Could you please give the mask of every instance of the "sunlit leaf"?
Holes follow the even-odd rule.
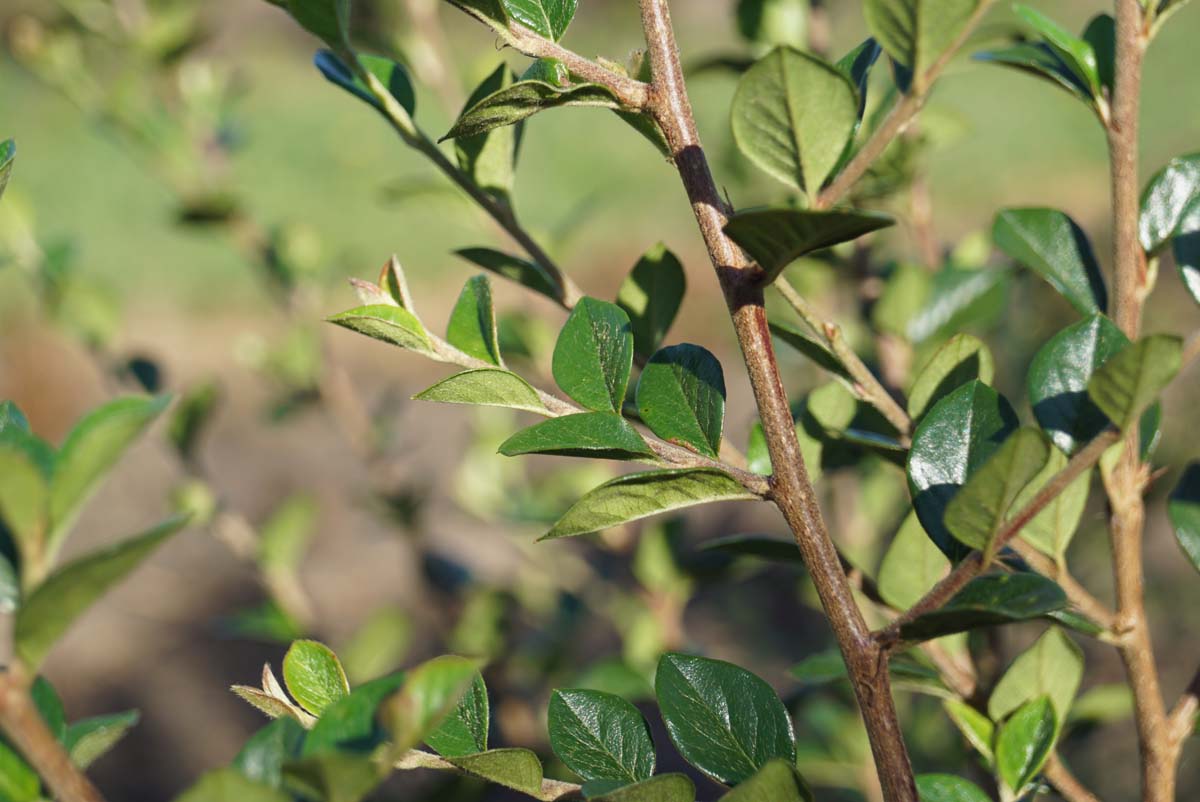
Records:
[[[685,445],[701,453],[715,458],[719,452],[724,420],[726,390],[721,365],[713,354],[700,346],[683,344],[660,349],[645,365],[637,385],[636,400],[639,416],[654,433],[667,441]]]

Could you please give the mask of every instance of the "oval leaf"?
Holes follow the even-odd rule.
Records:
[[[969,381],[976,379],[990,386],[994,376],[994,360],[990,350],[980,339],[968,334],[957,334],[937,349],[917,374],[908,394],[907,410],[911,418],[918,421],[926,411],[951,392]]]
[[[482,135],[500,127],[513,125],[542,111],[558,107],[577,106],[616,109],[622,108],[608,87],[593,83],[582,83],[559,86],[539,80],[521,80],[482,99],[464,112],[440,141]]]
[[[615,780],[631,784],[647,780],[653,775],[656,762],[654,747],[648,726],[642,714],[629,702],[616,695],[590,690],[558,690],[552,695],[549,706],[549,733],[551,746],[556,756],[573,772],[585,780]]]
[[[1064,563],[1066,552],[1082,518],[1090,489],[1091,470],[1081,475],[1053,500],[1020,531],[1022,538],[1060,563]],[[1056,447],[1051,447],[1049,457],[1041,473],[1022,491],[1014,505],[1018,510],[1030,502],[1042,488],[1046,484],[1067,465],[1068,457]]]
[[[613,791],[594,793],[590,793],[598,787],[598,783],[587,783],[584,787],[585,796],[592,802],[695,802],[695,788],[693,782],[687,776],[680,774],[661,774],[643,782],[631,785],[627,785]]]
[[[544,415],[550,415],[535,389],[517,375],[502,369],[483,368],[460,372],[441,381],[414,396],[413,399],[449,403],[503,407],[524,410]]]
[[[339,660],[330,648],[319,642],[310,640],[298,640],[293,643],[286,654],[283,663],[283,677],[289,693],[308,712],[318,717],[333,703],[349,695],[349,685]]]
[[[515,177],[515,166],[521,138],[521,125],[501,127],[473,137],[461,137],[455,140],[456,159],[462,171],[468,175],[479,188],[506,204],[512,191]],[[464,111],[472,107],[485,97],[511,86],[514,80],[513,71],[505,64],[501,64],[479,84],[466,101]]]
[[[882,214],[844,210],[804,210],[788,208],[765,208],[735,213],[725,225],[724,231],[758,263],[766,273],[768,282],[775,280],[789,264],[807,254],[855,239],[871,232],[893,225],[894,219]]]
[[[1143,249],[1150,254],[1158,252],[1164,244],[1181,232],[1180,227],[1194,201],[1200,197],[1200,152],[1174,158],[1150,179],[1141,197],[1141,209],[1139,223],[1139,236]]]
[[[1018,794],[1035,779],[1051,753],[1058,730],[1058,724],[1053,704],[1044,696],[1024,704],[999,731],[996,742],[996,758],[997,772],[1004,785],[1014,794]]]
[[[379,714],[392,736],[392,745],[396,754],[401,754],[415,746],[440,727],[455,710],[476,681],[478,674],[478,663],[462,657],[447,655],[427,661],[410,672],[401,689],[384,703]]]
[[[719,451],[724,418],[726,391],[722,368],[715,356],[701,346],[682,344],[661,349],[650,359],[643,370],[637,386],[636,401],[640,417],[654,433],[665,440],[689,446],[700,453],[716,458]]]
[[[1060,628],[1052,626],[1031,647],[1016,658],[994,688],[988,702],[988,714],[995,721],[1003,720],[1027,702],[1041,696],[1049,698],[1053,705],[1059,722],[1065,722],[1083,676],[1084,660],[1082,651]]]
[[[632,367],[633,343],[630,320],[624,311],[614,304],[585,297],[575,306],[559,335],[553,355],[552,372],[559,387],[577,402],[591,410],[621,412]]]
[[[358,53],[357,58],[363,69],[375,76],[391,95],[410,116],[415,113],[415,95],[413,85],[405,67],[387,58]],[[314,64],[326,79],[383,113],[383,105],[370,88],[350,67],[331,51],[321,49],[314,58]]]
[[[964,30],[978,7],[980,0],[864,0],[864,11],[869,31],[891,57],[913,74],[914,89],[922,93],[926,86],[925,76],[942,55],[953,46]]]
[[[1182,362],[1182,342],[1178,337],[1163,335],[1151,335],[1131,344],[1112,357],[1092,376],[1087,386],[1088,395],[1098,408],[1123,432],[1133,426],[1180,369]]]
[[[993,228],[993,238],[998,247],[1017,262],[1036,272],[1059,292],[1083,315],[1106,311],[1107,294],[1096,258],[1085,233],[1070,217],[1060,211],[1044,208],[1006,209],[997,215]]]
[[[881,596],[888,604],[899,610],[906,610],[918,601],[946,575],[950,568],[950,562],[926,533],[914,512],[909,512],[883,558],[878,574],[878,587]]]
[[[919,617],[901,628],[901,636],[907,640],[927,640],[976,628],[1010,623],[1039,617],[1066,607],[1067,599],[1061,588],[1054,582],[1038,575],[1021,573],[1017,574],[991,574],[975,578],[941,608]]]
[[[459,250],[454,253],[471,263],[488,270],[548,297],[556,301],[562,294],[554,277],[539,265],[502,252],[487,248],[476,247]]]
[[[503,366],[499,348],[497,328],[490,283],[485,275],[478,275],[467,281],[451,314],[447,331],[447,342],[470,356],[497,366]]]
[[[353,689],[350,693],[331,702],[323,711],[304,739],[302,755],[306,757],[338,749],[360,752],[370,752],[384,742],[386,734],[378,722],[377,714],[382,703],[402,685],[405,680],[404,672],[398,672],[365,683]]]
[[[476,754],[457,757],[447,757],[448,761],[463,771],[487,781],[538,798],[542,796],[543,769],[540,761],[534,753],[525,749],[510,748],[486,751]]]
[[[370,305],[353,309],[330,317],[327,321],[375,339],[432,356],[433,347],[423,326],[413,314],[404,308],[388,305]]]
[[[639,433],[621,416],[612,412],[592,412],[555,417],[518,432],[503,443],[497,450],[506,457],[527,454],[545,454],[613,459],[638,459],[653,458],[654,454]]]
[[[451,715],[433,732],[426,736],[425,741],[435,752],[446,757],[459,757],[486,751],[488,746],[488,735],[490,716],[487,689],[482,676],[477,671],[474,680]]]
[[[920,802],[991,802],[987,794],[969,781],[952,775],[938,774],[919,775],[915,778]]]
[[[781,760],[774,760],[769,762],[753,776],[720,798],[720,802],[813,802],[814,798],[809,788],[791,763]]]

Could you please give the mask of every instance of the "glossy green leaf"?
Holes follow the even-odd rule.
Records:
[[[432,732],[425,737],[425,742],[437,753],[446,757],[458,757],[487,751],[490,710],[486,686],[481,674],[477,671],[471,684],[451,714]]]
[[[906,610],[918,601],[944,577],[950,568],[949,560],[929,537],[921,525],[915,512],[909,512],[884,556],[879,569],[877,583],[881,597],[890,605],[899,610]]]
[[[459,167],[484,191],[505,203],[509,203],[515,179],[515,166],[521,139],[521,125],[501,127],[473,137],[460,137],[455,140],[455,153]],[[501,64],[479,84],[465,102],[464,112],[488,96],[511,86],[514,80],[513,73],[507,64]]]
[[[415,113],[415,93],[409,74],[404,66],[387,58],[358,53],[357,60],[364,70],[375,76],[402,108],[411,116]],[[336,54],[327,50],[320,50],[314,58],[314,64],[326,79],[382,113],[386,113],[382,104],[367,84]]]
[[[765,765],[754,775],[720,798],[720,802],[814,802],[814,796],[793,764],[783,760],[772,760]]]
[[[346,37],[349,26],[350,0],[269,0],[286,9],[303,28],[335,48],[341,48],[347,45]]]
[[[225,768],[207,773],[195,784],[182,794],[174,798],[176,802],[242,802],[290,802],[291,797],[282,791],[260,782],[250,779],[235,769]]]
[[[667,654],[660,660],[656,677],[656,694],[668,732],[678,751],[691,764],[709,776],[727,785],[735,785],[747,780],[775,758],[794,764],[796,753],[795,738],[790,717],[779,698],[768,684],[750,672],[726,662],[678,654]]]
[[[1085,233],[1070,217],[1060,211],[1044,208],[1005,209],[997,215],[993,228],[993,238],[998,248],[1016,261],[1037,273],[1059,292],[1083,315],[1106,311],[1107,293],[1094,253]]]
[[[343,669],[336,655],[324,644],[311,640],[298,640],[293,643],[286,654],[282,666],[284,681],[291,696],[308,712],[318,717],[333,703],[349,695],[349,685]]]
[[[1179,545],[1195,569],[1200,573],[1200,463],[1193,462],[1189,464],[1171,494],[1167,505],[1169,518]]]
[[[169,537],[181,529],[186,522],[186,518],[173,518],[140,535],[83,557],[60,568],[39,585],[24,601],[16,615],[14,636],[16,652],[28,668],[35,671],[55,643],[80,616],[107,591],[144,561]]]
[[[966,383],[976,379],[990,386],[994,377],[994,360],[990,350],[980,339],[968,334],[957,334],[937,349],[919,371],[908,393],[907,411],[914,420],[919,420],[926,411],[951,392]]]
[[[505,407],[533,412],[543,415],[550,415],[535,389],[517,375],[499,368],[484,368],[460,372],[441,381],[414,396],[413,399],[450,403]]]
[[[42,550],[48,527],[48,507],[50,492],[46,477],[27,452],[14,444],[0,441],[0,516],[23,559],[28,559]]]
[[[994,390],[975,379],[953,391],[929,410],[914,432],[908,457],[907,472],[915,510],[924,529],[943,552],[953,559],[965,555],[965,551],[943,521],[947,508],[963,484],[999,449],[1001,444],[1017,427],[1017,418],[1009,403]]]
[[[478,136],[498,128],[515,124],[545,110],[569,106],[621,109],[620,104],[608,88],[596,83],[576,83],[561,87],[539,80],[521,80],[482,99],[463,113],[441,140]]]
[[[1172,248],[1177,268],[1184,286],[1195,301],[1200,305],[1200,200],[1197,200],[1190,208],[1185,229],[1172,240]]]
[[[0,199],[4,194],[11,177],[15,163],[16,149],[15,140],[9,139],[0,142]]]
[[[907,640],[927,640],[976,628],[1000,625],[1039,617],[1066,607],[1066,595],[1056,583],[1039,575],[1021,573],[1017,574],[989,574],[974,579],[940,609],[924,614],[901,628],[901,636]]]
[[[665,512],[718,501],[753,500],[758,498],[729,475],[719,470],[703,468],[650,471],[625,475],[609,481],[588,492],[565,513],[542,539],[550,539],[590,533]]]
[[[512,21],[526,27],[545,38],[557,41],[562,37],[573,18],[578,4],[578,0],[500,0]]]
[[[63,745],[70,755],[72,763],[81,769],[86,769],[110,751],[140,721],[140,714],[135,709],[121,713],[104,715],[82,720],[69,725],[63,739]]]
[[[1021,530],[1020,537],[1060,563],[1065,562],[1066,551],[1082,519],[1090,488],[1091,472],[1086,471],[1076,479]],[[1056,447],[1051,447],[1049,457],[1043,470],[1019,495],[1013,509],[1020,509],[1030,502],[1042,488],[1067,465],[1068,457]]]
[[[995,725],[986,715],[960,699],[948,699],[943,702],[945,712],[967,741],[990,766],[994,761],[993,747],[995,731]]]
[[[449,2],[484,24],[503,37],[509,35],[508,16],[502,0],[449,0]]]
[[[1009,280],[1009,271],[1001,269],[964,269],[949,265],[928,277],[928,284],[920,304],[899,333],[914,343],[923,343],[970,326],[978,328],[999,317],[1005,309]]]
[[[1059,627],[1051,626],[1031,647],[1016,658],[993,689],[988,701],[988,714],[995,721],[1002,721],[1027,702],[1042,696],[1049,698],[1053,705],[1059,722],[1065,722],[1083,676],[1084,660],[1082,651]]]
[[[372,305],[355,308],[327,318],[329,322],[375,339],[428,355],[433,355],[433,346],[421,322],[409,311],[400,307],[385,305]]]
[[[477,247],[464,249],[454,252],[460,257],[474,264],[518,283],[549,298],[557,300],[561,295],[556,281],[544,268],[534,263],[488,248]]]
[[[393,748],[398,755],[422,742],[426,737],[437,730],[456,709],[463,698],[472,688],[478,675],[478,663],[452,654],[429,660],[410,672],[402,688],[384,703],[380,716],[391,733]]]
[[[618,414],[610,411],[575,414],[552,418],[520,431],[501,444],[498,452],[508,457],[526,454],[548,454],[624,460],[654,458],[654,453],[633,426]]]
[[[378,721],[381,706],[387,698],[399,689],[406,679],[404,672],[396,672],[359,685],[348,693],[332,700],[322,711],[319,718],[308,732],[301,751],[301,756],[306,757],[335,750],[352,751],[364,753],[370,752],[384,742],[386,734]]]
[[[248,778],[274,788],[282,788],[284,764],[298,758],[306,737],[306,730],[294,718],[284,717],[271,722],[260,729],[248,739],[230,764]]]
[[[1172,238],[1181,233],[1180,227],[1188,216],[1189,207],[1200,197],[1200,152],[1177,157],[1170,161],[1151,178],[1141,196],[1141,209],[1139,221],[1139,236],[1143,249],[1150,254],[1156,253]]]
[[[675,255],[660,243],[641,257],[619,289],[616,302],[630,318],[636,353],[648,358],[659,348],[676,316],[686,291],[686,279],[683,267]]]
[[[815,56],[785,46],[777,48],[761,59],[742,76],[732,101],[731,116],[733,137],[739,149],[756,165],[777,179],[812,194],[818,192],[835,167],[857,125],[859,100],[855,87],[844,73]]]
[[[767,282],[775,280],[787,266],[804,255],[855,239],[871,232],[893,225],[895,221],[886,215],[848,210],[806,210],[780,207],[758,209],[735,213],[725,225],[724,231],[758,263],[767,274]]]
[[[1095,97],[1101,97],[1101,88],[1098,65],[1095,53],[1090,43],[1071,34],[1048,17],[1034,9],[1023,5],[1016,5],[1015,10],[1018,16],[1038,32],[1044,41],[1070,70],[1074,77],[1088,89],[1089,94]]]
[[[509,749],[497,749],[466,756],[447,758],[451,763],[467,773],[498,785],[535,797],[540,797],[543,778],[543,769],[540,761],[534,753],[525,749],[507,748]]]
[[[447,342],[472,357],[497,366],[504,365],[499,350],[497,328],[490,283],[486,275],[478,275],[467,281],[451,314],[447,331]]]
[[[984,552],[989,557],[994,556],[994,539],[1006,520],[1019,493],[1042,472],[1048,460],[1051,447],[1046,437],[1037,429],[1021,428],[1008,437],[999,448],[967,481],[947,505],[944,515],[944,524],[961,543]]]
[[[922,93],[926,86],[926,77],[931,67],[956,43],[979,5],[979,0],[866,0],[863,7],[870,33],[893,59],[912,73],[914,89]]]
[[[920,802],[991,802],[988,795],[968,780],[956,776],[944,774],[922,774],[915,778]]]
[[[981,52],[974,55],[976,60],[1008,66],[1045,79],[1066,90],[1089,105],[1093,105],[1095,101],[1087,82],[1077,76],[1072,67],[1062,59],[1048,43],[1040,42],[1025,42],[998,49]]]
[[[718,455],[723,427],[726,391],[722,368],[715,356],[701,346],[682,344],[661,349],[648,361],[641,374],[636,391],[636,401],[640,417],[654,433],[665,440],[683,445],[714,458]]]
[[[996,739],[995,755],[998,776],[1012,793],[1018,794],[1037,777],[1053,749],[1058,727],[1054,706],[1048,697],[1043,696],[1022,705],[1000,729]]]
[[[687,776],[680,774],[661,774],[643,782],[623,786],[615,790],[588,795],[590,791],[597,788],[598,783],[589,783],[584,786],[585,797],[592,802],[695,802],[695,788],[693,783]]]
[[[1182,343],[1179,338],[1165,335],[1151,335],[1124,348],[1104,363],[1089,380],[1087,390],[1090,400],[1123,432],[1133,426],[1181,368]]]
[[[773,336],[799,352],[819,366],[843,381],[853,383],[853,378],[841,361],[831,350],[805,333],[782,323],[771,322],[769,326]]]
[[[1096,72],[1101,86],[1111,97],[1115,87],[1116,35],[1114,18],[1109,14],[1103,13],[1097,15],[1090,20],[1083,33],[1083,39],[1092,49],[1096,62]]]
[[[656,763],[654,746],[647,723],[635,706],[618,696],[593,690],[557,690],[551,697],[548,714],[550,743],[555,755],[573,772],[585,780],[615,780],[630,784],[647,780],[653,775]]]
[[[624,311],[614,304],[586,297],[578,302],[561,330],[553,353],[552,370],[559,387],[578,403],[594,411],[620,412],[624,403],[629,377],[632,369],[633,341],[630,320]]]

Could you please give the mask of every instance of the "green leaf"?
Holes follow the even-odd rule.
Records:
[[[907,411],[914,420],[919,420],[924,413],[951,392],[966,383],[976,379],[989,385],[993,382],[995,368],[993,356],[987,346],[980,339],[968,334],[957,334],[937,349],[919,371],[908,393]]]
[[[296,640],[285,655],[282,668],[284,680],[289,693],[308,712],[318,717],[333,703],[349,694],[349,685],[339,660],[332,650],[323,644],[312,640]]]
[[[447,758],[448,761],[463,771],[492,783],[535,797],[540,797],[543,778],[542,764],[535,753],[525,749],[508,748],[490,750],[476,754]]]
[[[802,354],[819,366],[845,382],[853,383],[853,378],[839,358],[823,344],[813,339],[803,332],[784,324],[772,322],[768,324],[772,334],[777,338]]]
[[[470,686],[453,711],[438,728],[425,737],[425,743],[439,754],[448,757],[459,757],[486,751],[488,746],[489,706],[486,684],[478,670]]]
[[[740,534],[721,537],[706,541],[700,547],[700,551],[716,551],[735,556],[752,557],[774,562],[803,565],[803,559],[793,539],[760,534]]]
[[[552,695],[549,706],[549,733],[551,746],[556,756],[573,772],[585,780],[615,780],[630,784],[647,780],[653,775],[656,764],[654,746],[647,723],[636,707],[619,696],[592,690],[557,690]]]
[[[1181,226],[1187,218],[1189,209],[1200,195],[1200,152],[1174,158],[1151,178],[1141,196],[1141,209],[1139,221],[1139,236],[1143,249],[1149,254],[1157,253],[1172,238],[1182,233]]]
[[[1018,16],[1037,31],[1048,45],[1073,74],[1076,79],[1087,88],[1090,95],[1097,98],[1102,96],[1097,59],[1090,43],[1071,34],[1049,18],[1032,8],[1016,4],[1015,9]]]
[[[63,743],[70,756],[72,763],[79,768],[85,770],[111,750],[140,720],[140,713],[134,709],[125,712],[88,718],[72,724],[67,728]]]
[[[472,137],[461,137],[455,140],[455,153],[459,167],[482,189],[505,204],[509,204],[515,178],[515,167],[521,139],[521,125],[503,127]],[[511,86],[514,80],[513,71],[505,64],[501,64],[477,86],[465,103],[464,112],[488,96]]]
[[[957,699],[948,699],[943,702],[944,710],[971,746],[983,757],[985,762],[990,765],[995,761],[992,745],[994,741],[995,725],[988,717],[964,701]]]
[[[548,454],[622,460],[654,458],[654,453],[641,436],[624,418],[614,412],[591,412],[551,418],[514,434],[499,447],[498,452],[506,456],[515,456],[525,454]]]
[[[858,122],[855,127],[856,133],[865,112],[870,73],[883,49],[873,38],[868,38],[841,58],[835,65],[842,72],[849,78],[856,89],[858,97]],[[853,135],[847,145],[847,149],[842,155],[842,160],[848,159],[854,143]]]
[[[7,745],[5,741],[0,741],[0,799],[4,802],[39,802],[42,798],[40,781],[38,775],[22,758],[19,754]]]
[[[997,317],[1005,308],[1008,289],[1009,272],[1002,269],[963,269],[948,265],[930,277],[921,304],[899,333],[914,343],[923,343],[947,333],[953,333],[967,326],[981,327]]]
[[[999,450],[1001,444],[1017,427],[1016,415],[1007,401],[994,390],[975,379],[949,394],[928,411],[914,432],[908,457],[907,472],[914,508],[924,529],[943,552],[953,560],[966,553],[946,525],[944,517],[949,504],[969,478]]]
[[[538,80],[522,80],[485,97],[463,112],[451,128],[439,141],[477,136],[501,127],[513,125],[545,110],[569,106],[621,109],[620,103],[608,88],[596,83],[575,83],[562,87]]]
[[[562,296],[556,281],[544,268],[534,263],[488,248],[477,247],[458,250],[455,254],[472,263],[557,301]]]
[[[1184,286],[1195,301],[1200,305],[1200,199],[1189,208],[1188,219],[1183,230],[1174,238],[1172,246],[1177,268]]]
[[[660,242],[641,257],[619,289],[616,302],[630,318],[635,353],[648,358],[659,348],[676,316],[686,290],[686,279],[683,267],[676,256]]]
[[[290,802],[291,797],[282,791],[260,782],[250,779],[234,768],[224,768],[207,773],[195,784],[182,794],[175,798],[175,802],[263,802]]]
[[[1058,724],[1054,707],[1049,698],[1043,696],[1025,704],[1014,713],[1011,719],[1001,727],[996,740],[996,763],[998,776],[1007,788],[1017,795],[1036,778],[1052,751],[1058,730]]]
[[[593,802],[695,802],[695,788],[693,782],[683,774],[661,774],[643,782],[624,786],[606,793],[587,795],[595,787],[594,783],[585,784],[584,791],[586,798]]]
[[[735,785],[747,780],[775,758],[794,763],[796,755],[795,738],[787,711],[773,689],[761,679],[740,667],[721,661],[678,654],[666,654],[659,662],[656,678],[656,694],[668,732],[678,751],[691,765],[725,785]]]
[[[877,582],[880,595],[890,605],[899,610],[906,610],[918,601],[942,579],[950,569],[950,562],[926,533],[914,512],[909,512],[884,556],[879,569]]]
[[[720,798],[720,802],[815,802],[812,793],[792,763],[784,760],[772,760],[765,765],[754,775]]]
[[[719,452],[724,416],[726,391],[722,368],[717,358],[701,346],[682,344],[658,350],[648,362],[642,372],[636,389],[636,401],[640,417],[654,433],[665,440],[690,447],[700,453],[716,458]]]
[[[10,139],[0,142],[0,198],[2,198],[9,182],[14,168],[16,152],[16,145],[14,140]]]
[[[770,46],[779,45],[788,45],[799,48],[806,46],[808,6],[806,0],[738,0],[736,8],[736,19],[738,31],[743,38],[752,43]]]
[[[57,458],[50,490],[50,513],[51,529],[46,546],[48,554],[55,554],[77,517],[82,507],[95,491],[108,472],[134,441],[166,407],[170,399],[166,396],[152,397],[126,397],[106,404],[90,412],[75,425],[65,440]]]
[[[271,722],[260,729],[247,740],[232,762],[232,766],[250,779],[275,788],[281,788],[283,779],[283,765],[298,758],[305,740],[306,730],[294,718],[284,717]]]
[[[449,343],[470,356],[497,366],[503,366],[498,343],[498,336],[490,283],[486,275],[478,275],[467,281],[451,314],[446,338]]]
[[[923,774],[915,777],[920,802],[991,802],[987,794],[969,781],[956,776],[943,774]]]
[[[306,757],[336,750],[369,753],[384,742],[386,734],[378,722],[378,715],[381,705],[405,682],[405,673],[396,672],[360,685],[348,693],[333,700],[322,711],[318,720],[306,734],[300,756]]]
[[[886,215],[848,210],[806,210],[778,207],[752,210],[735,213],[725,225],[724,231],[758,263],[766,273],[768,283],[775,280],[789,264],[807,254],[853,240],[871,232],[893,225],[895,221]]]
[[[506,370],[495,368],[483,368],[464,371],[442,380],[414,396],[414,399],[439,402],[503,407],[524,410],[544,415],[550,414],[534,388],[517,375]]]
[[[402,608],[384,606],[371,612],[355,631],[348,640],[342,643],[337,651],[352,686],[385,675],[400,665],[413,640],[413,623],[410,617]]]
[[[428,355],[433,356],[433,346],[423,325],[411,312],[401,307],[386,305],[371,305],[360,307],[329,317],[327,321],[375,339]]]
[[[975,578],[941,608],[923,615],[901,628],[901,636],[907,640],[928,640],[967,630],[1016,622],[1039,617],[1066,607],[1066,595],[1056,583],[1039,575],[1020,573],[1016,574],[990,574]]]
[[[209,381],[200,384],[188,390],[180,397],[170,415],[168,425],[168,435],[172,443],[181,456],[186,460],[192,459],[195,455],[196,446],[205,427],[211,420],[221,394],[218,386],[215,382]]]
[[[1032,408],[1038,422],[1060,449],[1069,454],[1086,444],[1109,425],[1104,413],[1090,400],[1086,391],[1089,382],[1097,370],[1118,352],[1128,346],[1128,339],[1109,319],[1099,314],[1094,314],[1058,333],[1039,349],[1030,366],[1027,381]]]
[[[64,634],[71,624],[108,590],[144,561],[157,547],[186,524],[186,518],[173,518],[140,535],[83,557],[60,568],[52,574],[27,597],[17,612],[14,632],[16,652],[28,668],[35,671],[57,640]]]
[[[588,492],[567,511],[541,539],[551,539],[595,532],[660,513],[718,501],[753,500],[758,498],[729,475],[719,470],[706,468],[650,471],[625,475],[609,481]]]
[[[1022,538],[1061,564],[1065,562],[1067,548],[1079,525],[1085,508],[1090,488],[1091,472],[1087,470],[1075,480],[1021,530]],[[1046,484],[1067,465],[1068,457],[1056,447],[1051,447],[1049,457],[1043,470],[1019,495],[1014,505],[1015,510],[1026,506]]]
[[[449,0],[449,2],[487,26],[502,37],[506,37],[510,35],[506,10],[502,4],[501,0]]]
[[[528,28],[543,37],[557,42],[562,37],[573,18],[578,4],[578,0],[502,0],[503,5],[512,21]]]
[[[65,737],[67,728],[63,703],[53,685],[43,676],[39,675],[35,678],[30,690],[30,695],[34,704],[47,728],[58,742],[62,742]]]
[[[995,721],[1003,720],[1027,702],[1042,696],[1048,697],[1053,704],[1058,722],[1065,722],[1083,676],[1084,662],[1082,651],[1059,627],[1051,626],[1035,644],[1016,658],[995,686],[988,701],[988,714]]]
[[[357,58],[362,68],[376,77],[410,117],[415,113],[415,95],[413,85],[405,67],[387,58],[358,53]],[[314,65],[328,81],[343,89],[382,113],[386,113],[382,104],[369,87],[337,54],[327,50],[320,50],[314,58]]]
[[[363,754],[328,751],[286,763],[284,767],[284,787],[299,794],[303,799],[318,799],[324,802],[359,802],[383,781],[385,767],[380,765],[375,757]]]
[[[1050,446],[1045,436],[1038,430],[1031,428],[1021,428],[1006,439],[1000,447],[967,481],[946,507],[944,517],[945,526],[961,543],[984,552],[987,558],[994,556],[995,550],[994,539],[1006,520],[1017,496],[1044,468],[1049,458]]]
[[[1193,462],[1189,464],[1172,492],[1168,501],[1168,515],[1178,543],[1196,570],[1200,573],[1200,463]]]
[[[1178,337],[1163,335],[1151,335],[1128,346],[1109,359],[1090,379],[1087,386],[1088,395],[1098,408],[1123,432],[1138,422],[1143,413],[1178,372],[1181,366],[1182,342]]]
[[[1057,210],[1044,208],[1005,209],[997,215],[993,228],[993,238],[998,248],[1016,261],[1037,273],[1059,292],[1083,315],[1106,311],[1107,294],[1097,261],[1085,233],[1069,216]]]
[[[260,528],[258,563],[266,574],[280,573],[290,575],[299,569],[315,530],[318,509],[315,500],[310,496],[298,494],[288,498],[276,508]]]
[[[1109,14],[1103,13],[1097,15],[1090,20],[1083,33],[1083,40],[1091,47],[1096,60],[1096,71],[1100,85],[1111,96],[1115,88],[1116,35],[1114,18]]]
[[[1070,66],[1047,44],[1043,42],[1021,43],[1009,47],[977,53],[972,57],[977,60],[1011,67],[1048,80],[1069,92],[1076,97],[1095,108],[1095,100],[1086,82],[1077,76]]]
[[[848,77],[835,67],[814,56],[785,46],[777,48],[761,59],[742,76],[732,101],[731,118],[733,137],[739,149],[756,165],[775,178],[811,194],[818,192],[835,167],[857,125],[859,102],[858,93]]]
[[[339,48],[348,46],[346,38],[349,25],[349,0],[269,0],[285,8],[302,27],[335,48]]]
[[[625,398],[628,381],[632,369],[633,343],[630,320],[624,311],[614,304],[585,297],[575,306],[559,334],[553,354],[552,371],[558,386],[578,403],[594,411],[620,412]]]
[[[913,74],[913,89],[918,93],[923,93],[927,85],[927,75],[932,66],[952,47],[963,32],[979,4],[979,0],[865,0],[864,11],[869,31],[894,60],[908,69]]]
[[[414,747],[439,728],[454,711],[475,682],[478,675],[478,663],[452,654],[429,660],[410,672],[402,688],[385,702],[380,714],[392,736],[393,749],[397,755]]]
[[[12,443],[0,441],[0,518],[6,526],[23,560],[27,562],[41,556],[48,525],[48,504],[50,496],[50,488],[42,471],[26,451]]]

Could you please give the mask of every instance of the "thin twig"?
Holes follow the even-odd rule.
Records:
[[[645,83],[613,70],[577,54],[517,23],[510,23],[511,38],[507,42],[524,55],[536,58],[552,58],[562,62],[571,74],[588,82],[600,84],[608,88],[622,105],[631,110],[638,110],[646,107],[650,94],[650,87]]]
[[[1068,599],[1076,609],[1107,632],[1111,632],[1115,625],[1115,615],[1108,605],[1098,599],[1067,571],[1065,566],[1061,566],[1054,560],[1048,557],[1022,538],[1018,537],[1010,541],[1009,545],[1021,558],[1027,564],[1037,572],[1053,580],[1062,588]]]

